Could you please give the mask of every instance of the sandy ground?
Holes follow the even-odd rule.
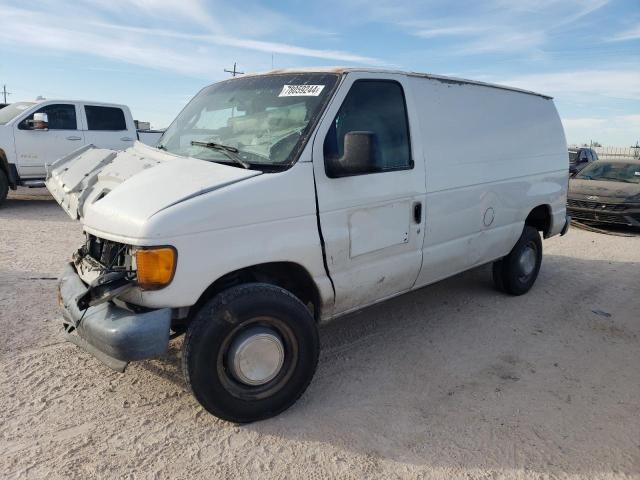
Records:
[[[515,299],[492,290],[489,267],[482,267],[321,328],[322,351],[318,371],[308,391],[294,407],[277,418],[242,427],[209,416],[188,393],[180,373],[180,339],[173,341],[168,357],[131,365],[126,374],[117,374],[71,344],[62,341],[54,278],[82,239],[80,225],[71,221],[47,196],[33,197],[35,190],[17,192],[0,211],[0,478],[330,478],[640,478],[640,238],[614,237],[573,229],[567,237],[546,240],[543,266],[537,283],[529,294]]]

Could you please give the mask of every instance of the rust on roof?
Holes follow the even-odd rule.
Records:
[[[387,74],[400,74],[408,76],[424,78],[447,84],[458,85],[473,85],[510,91],[537,96],[547,99],[552,99],[553,97],[544,94],[515,87],[473,80],[425,73],[395,70],[370,67],[347,67],[336,66],[332,67],[320,67],[298,68],[275,69],[264,72],[249,73],[243,76],[270,75],[300,73],[332,73],[343,74],[351,72],[361,72]]]

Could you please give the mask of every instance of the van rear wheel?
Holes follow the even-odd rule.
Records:
[[[317,366],[319,347],[317,326],[311,314],[302,302],[289,292],[279,287],[267,284],[253,283],[233,287],[217,295],[200,309],[188,327],[183,348],[183,370],[185,378],[197,400],[209,412],[222,419],[238,423],[246,423],[275,416],[288,408],[303,394],[310,382]]]
[[[512,295],[521,295],[529,291],[537,278],[541,264],[542,258],[542,242],[538,231],[533,227],[526,224],[520,238],[509,254],[500,260],[493,263],[493,278],[495,286],[499,290]]]

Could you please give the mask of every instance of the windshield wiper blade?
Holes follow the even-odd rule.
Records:
[[[239,150],[237,148],[217,143],[211,142],[207,142],[193,141],[189,142],[194,146],[199,146],[216,150],[220,151],[226,155],[229,158],[240,164],[243,168],[248,169],[250,168],[250,164],[244,161],[238,154]]]

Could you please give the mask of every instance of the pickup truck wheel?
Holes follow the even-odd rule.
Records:
[[[2,204],[8,195],[9,187],[8,180],[6,175],[4,171],[0,169],[0,205],[3,205]]]
[[[537,278],[541,264],[542,258],[542,243],[538,231],[533,227],[525,225],[524,229],[519,240],[508,255],[500,260],[493,263],[493,275],[494,283],[497,289],[512,295],[521,295],[529,291]]]
[[[246,423],[275,416],[290,407],[303,393],[311,381],[317,365],[319,350],[318,332],[314,319],[304,304],[287,290],[268,284],[253,283],[234,287],[222,292],[206,303],[196,314],[188,328],[184,342],[182,363],[185,379],[195,397],[204,408],[219,418],[238,423]]]

